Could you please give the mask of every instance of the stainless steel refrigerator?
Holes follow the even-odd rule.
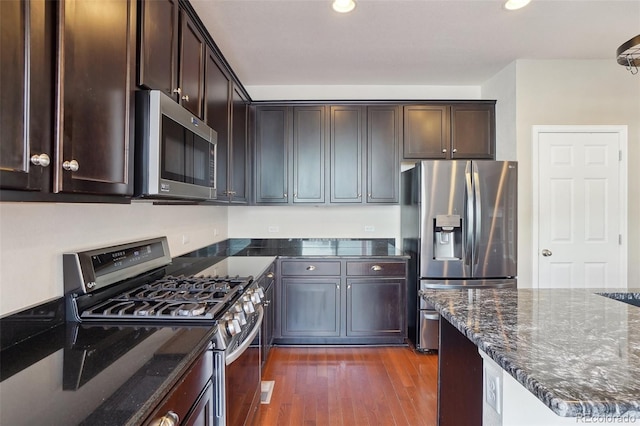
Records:
[[[410,256],[408,304],[409,335],[419,351],[438,350],[438,313],[418,296],[418,289],[483,289],[516,287],[517,265],[517,162],[481,160],[436,160],[417,162],[415,167],[402,173],[401,212],[401,233],[403,249]]]

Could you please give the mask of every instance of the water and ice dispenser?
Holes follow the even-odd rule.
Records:
[[[436,215],[433,221],[434,255],[434,260],[462,260],[462,220],[460,215]]]

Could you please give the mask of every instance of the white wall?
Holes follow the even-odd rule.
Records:
[[[482,89],[482,97],[485,99],[496,99],[496,160],[517,160],[516,143],[517,136],[516,121],[516,61],[506,67],[488,81],[483,84]]]
[[[483,97],[497,97],[498,105],[508,104],[508,111],[497,117],[498,135],[511,135],[515,127],[516,154],[519,165],[519,213],[518,274],[520,287],[532,287],[532,261],[533,257],[532,236],[532,129],[532,125],[569,125],[608,124],[628,126],[629,167],[628,194],[628,257],[629,261],[628,274],[629,286],[640,285],[640,191],[640,167],[635,166],[640,162],[640,76],[631,74],[613,60],[519,60],[505,69],[483,87]],[[515,99],[512,88],[515,75]],[[504,146],[505,141],[501,140],[498,146]]]
[[[179,255],[227,238],[227,208],[214,206],[155,206],[147,202],[129,205],[97,204],[15,203],[1,202],[0,207],[0,317],[63,295],[64,291],[62,276],[62,253],[87,249],[134,240],[162,236],[168,236],[171,256]],[[189,241],[183,245],[183,236]]]
[[[299,206],[267,206],[229,207],[229,236],[239,238],[375,238],[397,238],[400,233],[400,206],[323,206],[319,207]]]
[[[257,101],[262,100],[331,100],[366,99],[370,100],[425,99],[480,99],[480,86],[417,86],[397,85],[377,86],[365,85],[335,86],[315,86],[311,85],[297,86],[245,86],[252,99]]]

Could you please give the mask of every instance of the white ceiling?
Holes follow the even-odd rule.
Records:
[[[189,0],[244,86],[286,85],[480,85],[515,59],[608,59],[614,62],[616,49],[624,42],[640,33],[640,0],[534,0],[524,9],[509,12],[502,8],[503,0],[357,0],[357,7],[352,13],[343,15],[333,12],[330,0]]]

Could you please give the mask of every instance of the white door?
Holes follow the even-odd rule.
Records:
[[[534,126],[534,145],[537,149],[537,187],[537,238],[537,244],[534,248],[537,262],[537,282],[539,288],[626,287],[626,163],[623,159],[626,152],[626,126]]]

